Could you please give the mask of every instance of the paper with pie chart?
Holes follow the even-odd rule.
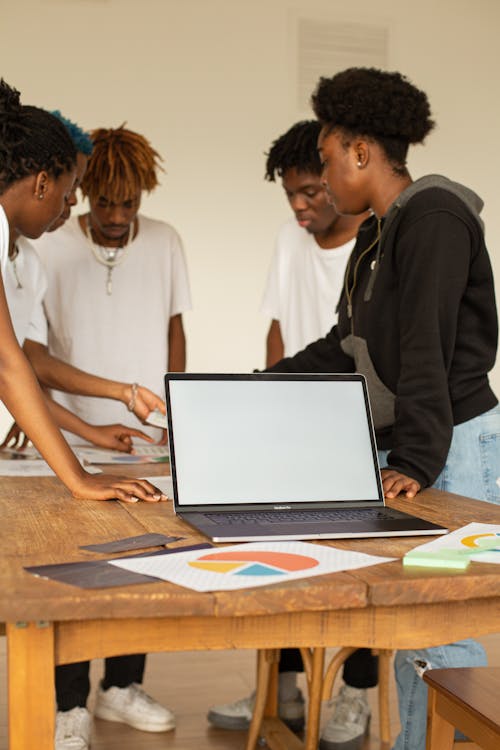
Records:
[[[357,568],[387,562],[393,559],[338,549],[331,547],[303,542],[253,542],[205,550],[183,552],[173,555],[148,557],[111,561],[114,565],[152,576],[199,591],[232,590],[260,586]]]
[[[422,545],[417,548],[418,552],[433,553],[439,553],[444,551],[458,553],[469,558],[473,562],[493,563],[500,564],[500,525],[495,525],[479,523],[471,523],[433,541]]]

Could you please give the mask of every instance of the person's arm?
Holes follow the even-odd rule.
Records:
[[[168,372],[184,372],[186,365],[186,343],[181,314],[177,314],[170,318],[168,332],[169,353],[168,360]]]
[[[86,422],[61,405],[47,397],[48,407],[59,428],[70,432],[99,447],[126,452],[132,452],[133,446],[132,437],[137,437],[151,443],[155,441],[142,431],[119,424],[103,425],[92,425]]]
[[[132,480],[110,475],[90,475],[82,467],[66,442],[51,416],[42,393],[32,369],[18,344],[12,327],[4,290],[3,283],[0,279],[0,397],[22,430],[27,434],[50,466],[75,498],[101,500],[114,498],[133,503],[139,499],[154,501],[161,499],[162,495],[146,480]]]
[[[45,345],[29,339],[25,339],[23,350],[31,364],[39,381],[43,386],[75,394],[113,399],[123,402],[127,407],[133,402],[132,412],[141,420],[145,420],[151,411],[158,409],[165,414],[165,405],[163,400],[148,389],[139,385],[136,390],[135,401],[133,397],[133,390],[132,385],[99,377],[78,369],[52,356]]]
[[[268,368],[280,361],[284,356],[284,345],[279,321],[273,319],[271,322],[266,341],[266,367]]]
[[[265,371],[274,372],[308,373],[313,372],[325,373],[334,372],[354,372],[354,360],[345,354],[341,348],[337,326],[334,326],[326,336],[310,344],[303,350],[293,356],[282,359],[272,366],[268,367]]]
[[[126,452],[133,452],[132,437],[138,437],[149,442],[155,441],[143,432],[120,424],[100,425],[91,425],[49,399],[48,403],[49,409],[59,427],[68,431],[99,447]],[[29,443],[29,438],[20,428],[15,421],[8,431],[0,447],[22,451],[26,449]],[[57,406],[63,411],[64,415],[57,416]]]

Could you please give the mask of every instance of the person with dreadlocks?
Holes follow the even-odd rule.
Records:
[[[155,393],[162,392],[164,371],[183,371],[185,367],[185,339],[181,314],[191,307],[188,277],[181,241],[176,231],[170,225],[139,214],[142,193],[151,191],[157,186],[160,157],[144,137],[123,127],[113,129],[99,129],[91,133],[93,150],[80,188],[89,201],[89,213],[69,219],[61,229],[40,239],[35,245],[47,273],[48,287],[44,302],[49,329],[49,349],[52,355],[75,367],[105,378],[141,383]],[[81,399],[77,395],[57,392],[54,399],[90,424],[123,424],[132,427],[125,408],[117,401],[89,398]],[[145,432],[159,440],[163,436],[158,428],[145,426]]]
[[[267,157],[265,178],[273,183],[279,177],[290,205],[295,216],[286,222],[279,232],[261,309],[272,318],[267,338],[267,368],[285,356],[290,356],[327,333],[337,319],[336,309],[342,286],[346,264],[354,246],[357,230],[368,214],[353,216],[339,214],[329,201],[321,180],[322,169],[317,147],[321,124],[317,121],[303,121],[295,124],[284,134],[274,141]],[[330,721],[330,736],[336,740],[336,750],[349,747],[353,737],[364,734],[370,718],[366,689],[375,686],[378,680],[378,662],[368,649],[359,649],[346,660],[343,669],[344,684],[336,699],[334,715]],[[304,722],[304,699],[297,685],[297,672],[304,670],[299,649],[282,649],[279,664],[279,715],[295,731],[302,729]],[[232,702],[211,707],[207,716],[209,722],[217,727],[238,730],[246,729],[250,723],[254,701],[252,695]]]
[[[43,300],[47,286],[45,274],[40,260],[30,241],[12,232],[10,238],[9,261],[4,279],[5,292],[16,336],[42,385],[84,395],[91,395],[103,398],[116,398],[128,405],[131,399],[132,385],[100,378],[76,369],[50,355],[47,345],[47,324],[43,307]],[[137,437],[150,441],[154,440],[140,430],[129,428],[120,424],[92,426],[49,398],[48,406],[59,427],[65,429],[94,444],[107,448],[125,451],[132,451],[132,437]],[[82,180],[92,148],[92,142],[88,134],[56,110],[53,114],[65,125],[76,149],[76,178],[62,214],[49,228],[49,233],[62,226],[69,217],[72,206],[76,205],[76,191]],[[144,387],[138,385],[134,413],[143,420],[155,408],[163,410],[163,401]],[[15,422],[8,432],[1,446],[23,450],[28,442],[28,438]]]
[[[154,391],[162,389],[165,369],[180,371],[185,370],[185,341],[181,315],[191,304],[187,273],[181,241],[176,231],[166,223],[148,218],[139,212],[143,190],[149,192],[157,186],[160,157],[144,137],[121,126],[115,129],[97,129],[91,133],[93,150],[80,188],[89,201],[89,212],[69,219],[59,230],[42,238],[35,244],[47,274],[48,286],[44,301],[49,330],[49,348],[52,354],[77,367],[111,379],[118,373],[125,380],[139,380]],[[145,666],[145,654],[105,658],[105,673],[98,690],[94,713],[98,718],[125,723],[143,731],[158,732],[172,730],[176,724],[173,713],[153,700],[141,687]],[[85,750],[90,742],[91,718],[86,706],[89,692],[89,661],[56,668],[56,694],[58,709],[56,720],[56,750]],[[118,422],[124,416],[119,403],[58,393],[55,398],[78,416],[92,423]],[[147,428],[151,437],[161,438],[158,428]]]
[[[342,285],[346,263],[353,248],[358,227],[367,215],[355,216],[339,215],[329,202],[321,181],[321,166],[317,150],[317,141],[321,125],[316,121],[303,121],[295,124],[284,134],[274,141],[267,157],[265,178],[273,183],[279,176],[294,216],[281,229],[278,235],[261,308],[271,319],[266,345],[266,366],[270,366],[285,356],[290,356],[327,333],[336,320],[336,308]]]
[[[60,216],[71,193],[75,177],[76,151],[65,128],[54,116],[39,108],[21,104],[19,93],[0,79],[0,362],[0,398],[48,463],[75,498],[101,500],[116,498],[133,503],[139,499],[157,501],[163,496],[149,482],[108,475],[95,476],[87,473],[80,464],[59,431],[51,416],[32,370],[17,342],[6,301],[3,282],[7,267],[11,233],[36,239]]]

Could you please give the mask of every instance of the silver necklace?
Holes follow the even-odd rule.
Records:
[[[125,259],[128,253],[129,246],[133,238],[134,230],[134,221],[129,226],[127,239],[123,247],[104,247],[93,242],[91,231],[90,217],[87,217],[85,229],[85,235],[95,258],[99,263],[107,267],[106,291],[108,295],[112,295],[112,273],[115,267],[121,264]]]

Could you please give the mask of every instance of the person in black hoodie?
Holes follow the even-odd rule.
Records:
[[[323,181],[332,203],[339,214],[358,214],[370,208],[372,215],[362,224],[346,272],[344,288],[339,303],[337,324],[328,334],[294,356],[280,361],[269,370],[288,372],[360,372],[366,375],[373,413],[385,496],[391,498],[402,492],[410,501],[420,489],[428,486],[500,504],[500,407],[487,378],[495,362],[498,328],[492,272],[479,213],[483,202],[469,189],[435,174],[413,181],[405,164],[409,143],[421,143],[434,126],[427,97],[401,74],[363,68],[350,68],[330,78],[321,78],[312,98],[314,111],[322,126],[318,145],[323,168]],[[397,652],[395,666],[402,728],[394,750],[425,750],[427,690],[419,675],[426,668],[485,665],[485,652],[477,642],[468,640],[431,649]],[[329,741],[328,724],[322,734],[320,748],[335,750],[335,741]]]

